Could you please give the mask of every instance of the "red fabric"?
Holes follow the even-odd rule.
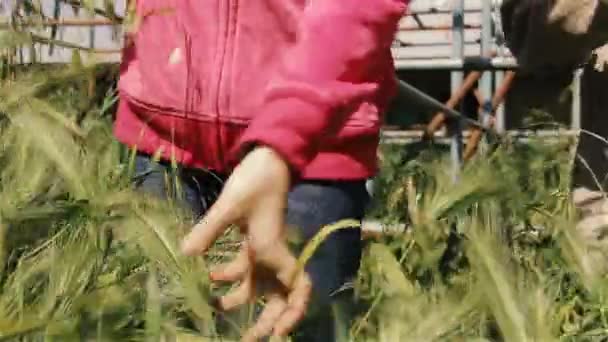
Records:
[[[139,0],[137,10],[144,17],[133,37],[133,44],[125,49],[119,84],[121,99],[114,132],[120,141],[146,153],[156,153],[160,149],[164,158],[174,158],[187,166],[205,168],[226,172],[234,165],[244,148],[252,143],[269,145],[279,152],[301,177],[321,179],[362,179],[376,172],[376,153],[381,117],[395,90],[393,63],[390,48],[398,23],[406,8],[407,0],[261,0],[251,1],[229,0],[209,0],[202,3],[196,0]]]

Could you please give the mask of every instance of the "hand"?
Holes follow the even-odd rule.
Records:
[[[556,0],[549,14],[549,22],[554,23],[560,21],[563,29],[572,34],[586,34],[593,22],[598,4],[598,0],[579,0],[575,1],[567,0]]]
[[[606,65],[608,65],[608,45],[604,45],[594,51],[594,53],[596,56],[595,69],[599,72],[604,72],[606,69]]]
[[[266,300],[264,310],[253,327],[247,331],[243,337],[243,341],[255,341],[259,338],[268,335],[272,332],[278,336],[285,335],[292,326],[299,321],[306,308],[305,302],[301,302],[303,306],[299,308],[290,301],[290,296],[284,282],[280,281],[274,272],[270,269],[261,265],[254,265],[250,249],[245,242],[234,261],[219,267],[210,273],[212,281],[231,282],[240,281],[240,286],[228,294],[220,298],[217,304],[220,310],[230,310],[259,296],[264,296]],[[304,273],[300,273],[300,277],[295,281],[300,284],[295,286],[310,292],[309,282]],[[308,300],[302,295],[301,300]],[[283,320],[284,324],[278,321]],[[287,325],[287,327],[280,326]]]
[[[287,335],[304,316],[311,293],[311,283],[307,275],[298,268],[297,261],[288,248],[285,236],[285,214],[290,181],[290,175],[287,163],[270,148],[260,147],[250,152],[235,169],[216,202],[204,217],[184,240],[182,247],[184,254],[195,255],[204,253],[223,232],[232,224],[238,224],[244,231],[246,240],[236,259],[211,274],[212,280],[241,281],[240,286],[232,292],[221,298],[219,302],[220,308],[227,310],[246,303],[258,294],[266,295],[267,304],[258,321],[244,336],[245,341],[254,341],[258,338],[272,334],[279,336]]]

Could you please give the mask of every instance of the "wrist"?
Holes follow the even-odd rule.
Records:
[[[287,177],[288,183],[290,187],[295,177],[295,172],[286,159],[276,150],[269,146],[255,143],[257,144],[249,144],[244,151],[245,154],[243,160],[249,157],[253,157],[256,159],[260,158],[262,166],[268,173],[280,178]]]

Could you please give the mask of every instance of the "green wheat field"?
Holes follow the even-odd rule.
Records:
[[[208,280],[208,268],[232,255],[238,247],[236,232],[226,235],[205,258],[186,258],[179,253],[178,243],[193,221],[180,208],[143,198],[132,188],[132,153],[112,140],[111,125],[116,99],[115,86],[116,66],[97,65],[85,68],[76,57],[71,65],[51,69],[32,66],[16,68],[3,61],[0,91],[0,341],[236,341],[251,321],[251,307],[231,314],[215,313],[211,305],[213,298],[226,289],[214,287]],[[356,287],[360,313],[355,322],[342,325],[342,341],[599,341],[608,337],[608,284],[604,242],[583,240],[575,228],[579,215],[572,204],[570,189],[575,140],[566,139],[550,144],[536,140],[524,145],[507,139],[495,142],[464,167],[457,184],[453,184],[446,153],[430,145],[423,149],[383,146],[386,155],[370,217],[387,223],[406,222],[406,231],[366,240],[365,255]],[[218,326],[216,316],[224,316],[222,327]]]

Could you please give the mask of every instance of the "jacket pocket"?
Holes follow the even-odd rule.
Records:
[[[137,93],[131,95],[149,105],[173,112],[178,115],[185,116],[194,108],[201,95],[192,88],[193,71],[191,66],[190,45],[191,37],[183,27],[177,1],[152,0],[143,2],[138,11],[142,17],[142,21],[134,37],[137,66],[140,82]]]

